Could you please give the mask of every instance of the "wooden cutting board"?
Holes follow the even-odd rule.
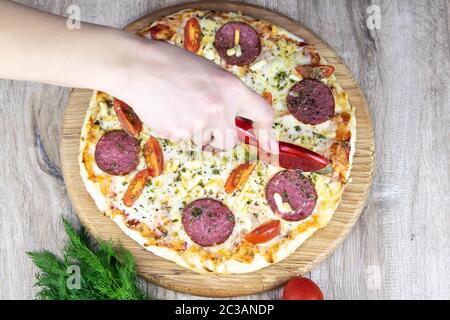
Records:
[[[316,46],[323,57],[336,68],[336,77],[348,95],[351,103],[356,108],[357,126],[357,138],[354,164],[351,174],[351,181],[345,190],[342,201],[332,220],[326,228],[317,232],[309,239],[292,255],[284,261],[254,273],[237,275],[219,276],[195,273],[163,259],[145,250],[124,234],[114,222],[100,212],[87,192],[80,176],[78,158],[81,128],[87,107],[92,94],[91,90],[74,89],[71,93],[63,124],[60,150],[62,167],[64,178],[70,198],[82,223],[94,237],[102,239],[112,239],[132,252],[136,258],[139,273],[143,277],[166,288],[191,294],[216,297],[225,297],[252,294],[281,286],[293,276],[307,273],[317,264],[331,254],[351,230],[365,206],[371,183],[374,164],[374,146],[373,133],[367,103],[361,91],[351,73],[335,52],[320,38],[302,25],[284,16],[261,7],[235,2],[202,1],[182,4],[158,10],[125,27],[127,31],[134,32],[145,27],[158,18],[188,8],[210,9],[226,11],[240,11],[244,14],[267,20],[286,29]]]

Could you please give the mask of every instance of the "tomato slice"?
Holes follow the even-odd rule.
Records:
[[[149,175],[149,171],[146,169],[139,171],[135,176],[129,185],[123,197],[123,202],[127,207],[131,207],[140,196],[142,193],[150,177]]]
[[[329,78],[335,71],[335,69],[333,66],[325,65],[299,65],[296,69],[296,70],[302,77],[312,79],[320,80],[325,78]]]
[[[268,102],[271,106],[273,101],[272,94],[270,92],[266,91],[264,91],[262,95],[262,97],[266,100],[267,104]]]
[[[184,29],[184,47],[188,50],[194,53],[195,53],[199,50],[202,37],[201,28],[198,19],[197,19],[193,17],[186,22]]]
[[[124,102],[120,100],[115,98],[114,101],[114,109],[120,123],[123,129],[129,134],[133,136],[137,136],[142,130],[142,122],[136,114],[131,107]]]
[[[273,239],[280,234],[281,224],[279,220],[271,220],[261,225],[253,230],[249,233],[245,235],[245,239],[249,242],[253,244],[265,243]]]
[[[300,277],[295,277],[289,281],[284,289],[283,294],[283,300],[324,300],[323,294],[320,288],[311,280],[306,278]]]
[[[149,29],[149,32],[153,40],[166,40],[164,41],[170,40],[175,33],[171,29],[168,25],[161,24],[157,24]]]
[[[246,163],[240,165],[233,170],[227,180],[225,184],[225,192],[229,194],[233,193],[236,189],[240,188],[248,179],[250,175],[254,169],[256,165],[256,163]]]
[[[154,137],[150,137],[144,146],[143,151],[144,157],[150,176],[155,177],[159,176],[163,173],[164,167],[164,159],[162,150],[158,141]]]

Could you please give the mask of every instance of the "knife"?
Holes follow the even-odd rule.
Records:
[[[329,160],[321,155],[306,148],[293,144],[279,141],[279,154],[270,154],[260,149],[258,153],[260,160],[272,165],[278,166],[290,170],[300,170],[304,172],[316,172],[325,169],[329,164]],[[254,130],[252,121],[241,117],[236,117],[235,122],[236,123],[238,139],[246,144],[254,146],[258,146],[258,141]]]

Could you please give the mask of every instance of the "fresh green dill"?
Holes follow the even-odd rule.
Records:
[[[122,248],[115,248],[111,241],[99,241],[95,246],[91,242],[84,227],[78,232],[63,218],[64,227],[69,239],[64,248],[62,259],[47,250],[27,253],[40,271],[36,274],[37,280],[35,286],[39,287],[38,298],[45,300],[144,300],[149,298],[142,291],[138,283],[135,261],[131,253]],[[76,274],[72,271],[74,267],[79,268],[79,283],[75,286],[69,285]]]

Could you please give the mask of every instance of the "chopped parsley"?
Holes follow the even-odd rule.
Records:
[[[250,152],[247,150],[245,150],[244,160],[245,162],[249,162],[250,160]]]
[[[277,81],[277,89],[281,90],[282,89],[287,85],[287,81],[288,77],[287,73],[283,71],[279,71],[275,76],[275,80]]]
[[[313,136],[314,134],[318,139],[322,139],[323,140],[327,139],[326,136],[323,135],[319,133],[313,132]]]
[[[192,217],[196,218],[200,216],[203,212],[201,208],[195,207],[194,207],[191,212]]]

